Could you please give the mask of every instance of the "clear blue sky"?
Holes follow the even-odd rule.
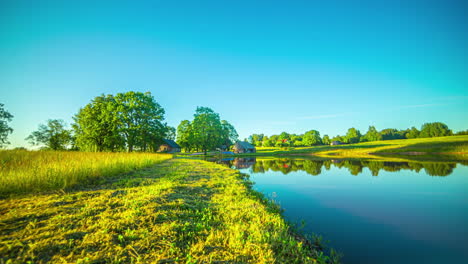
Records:
[[[462,0],[380,1],[376,0],[350,1],[217,1],[37,1],[1,0],[0,5],[0,101],[15,117],[11,124],[15,131],[10,137],[11,147],[28,145],[23,139],[48,119],[60,118],[70,123],[74,114],[94,97],[103,93],[115,93],[129,91],[150,91],[165,109],[167,122],[174,127],[183,119],[192,119],[196,106],[209,106],[234,125],[243,139],[253,133],[271,134],[283,132],[300,133],[313,129],[329,135],[344,134],[350,126],[366,132],[369,125],[375,125],[377,129],[419,127],[425,122],[442,121],[455,131],[468,129],[468,77],[467,68],[468,56],[467,3]]]

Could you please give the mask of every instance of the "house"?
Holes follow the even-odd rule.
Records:
[[[233,147],[234,154],[235,153],[255,153],[256,151],[256,147],[251,144],[247,142],[243,141],[238,141]]]
[[[169,152],[167,153],[181,152],[181,148],[175,141],[167,139],[163,139],[163,141],[164,143],[159,147],[158,152]]]
[[[340,145],[345,144],[340,141],[333,141],[329,144],[332,146],[336,145]]]

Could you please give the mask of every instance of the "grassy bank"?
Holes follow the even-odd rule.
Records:
[[[138,153],[100,153],[78,152],[38,151],[25,151],[5,150],[0,152],[0,197],[21,194],[47,191],[54,190],[65,190],[80,184],[87,183],[91,183],[106,177],[150,166],[156,163],[172,158],[172,155],[164,154]]]
[[[266,200],[258,193],[251,190],[249,182],[237,171],[212,163],[197,160],[173,159],[146,169],[127,174],[104,178],[105,182],[86,190],[62,194],[53,194],[0,200],[0,262],[24,263],[28,261],[36,263],[46,262],[75,263],[208,263],[330,263],[320,251],[311,250],[310,244],[299,241],[280,215],[279,208]]]
[[[430,138],[395,140],[378,141],[354,144],[350,144],[334,146],[325,146],[301,147],[284,149],[280,148],[257,148],[257,153],[253,154],[262,156],[269,155],[275,156],[288,155],[312,155],[331,158],[335,157],[350,158],[376,158],[392,156],[406,157],[427,156],[439,156],[442,158],[468,159],[468,136],[458,136]]]

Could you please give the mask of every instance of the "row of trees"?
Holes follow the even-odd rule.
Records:
[[[207,152],[207,151],[219,148],[223,149],[227,149],[237,141],[238,135],[234,127],[226,120],[221,120],[219,114],[214,112],[213,110],[207,107],[197,107],[192,121],[186,120],[181,121],[181,122],[177,128],[177,143],[188,152],[193,150]]]
[[[69,129],[63,120],[57,119],[48,120],[46,124],[40,124],[37,130],[32,133],[25,139],[35,146],[40,146],[45,149],[62,150],[69,149],[87,151],[157,151],[164,139],[176,140],[176,129],[164,123],[164,110],[155,100],[151,93],[127,92],[114,95],[103,95],[95,97],[89,104],[79,110],[73,118],[74,122]],[[187,150],[207,151],[219,148],[227,149],[238,140],[238,135],[235,129],[229,122],[220,119],[219,115],[209,108],[205,107],[197,107],[193,121],[183,120],[177,128],[177,140],[181,146]],[[0,147],[8,144],[7,137],[13,130],[6,123],[11,120],[13,116],[3,109],[3,105],[0,104]]]
[[[41,124],[38,129],[25,139],[33,145],[41,145],[48,149],[56,150],[71,149],[87,151],[156,151],[165,138],[175,139],[175,128],[169,127],[164,121],[164,110],[149,92],[144,93],[131,91],[126,93],[119,93],[115,95],[103,95],[95,97],[89,104],[79,110],[73,118],[74,122],[69,130],[63,120],[50,120],[45,124]]]
[[[452,130],[450,130],[446,124],[439,122],[422,124],[421,131],[414,127],[405,130],[389,129],[385,129],[378,131],[374,126],[370,126],[367,132],[363,135],[357,128],[349,128],[346,134],[342,136],[338,135],[332,138],[327,135],[321,137],[319,132],[316,130],[312,130],[308,131],[303,134],[291,134],[284,132],[278,135],[273,135],[269,137],[262,134],[252,134],[247,140],[256,146],[271,147],[309,146],[320,145],[327,145],[334,141],[351,144],[354,143],[374,141],[384,140],[401,139],[422,138],[448,136],[454,135]],[[467,134],[468,131],[462,131],[455,134],[456,135],[462,135]]]

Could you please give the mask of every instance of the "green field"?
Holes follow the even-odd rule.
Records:
[[[74,185],[59,191],[43,192],[49,190],[56,190],[57,185],[41,184],[40,179],[48,180],[47,174],[58,181],[60,174],[68,179],[73,174],[46,173],[27,184],[9,185],[15,187],[13,192],[2,191],[11,197],[0,200],[0,263],[71,263],[294,263],[336,263],[331,257],[324,256],[319,247],[298,236],[282,218],[279,207],[251,189],[251,182],[237,171],[216,164],[198,160],[180,159],[167,160],[167,156],[158,156],[152,162],[157,164],[142,169],[133,162],[145,156],[122,153],[112,158],[127,154],[127,160],[132,160],[128,166],[119,165],[126,173],[114,174],[119,169],[107,164],[114,169],[104,170],[102,165],[95,181],[76,181]],[[95,164],[85,158],[93,156],[89,153],[14,153],[16,164],[32,164],[24,167],[11,164],[12,160],[3,159],[2,174],[15,179],[21,179],[30,172],[38,161],[34,155],[59,156],[51,164],[70,169],[85,164]],[[74,163],[70,163],[74,155],[82,159]],[[24,195],[25,190],[43,193]],[[22,188],[33,184],[40,184],[35,188]],[[38,171],[53,165],[43,165]]]
[[[437,156],[443,159],[448,159],[452,158],[457,159],[468,160],[468,136],[458,136],[412,139],[377,141],[363,143],[332,146],[299,147],[295,148],[257,148],[257,153],[248,155],[258,155],[262,156],[275,155],[310,155],[333,158],[333,157],[350,158],[373,158],[377,159],[386,158],[411,158]]]
[[[112,176],[117,174],[129,172],[133,170],[147,167],[159,162],[172,158],[172,155],[166,154],[138,153],[134,153],[130,155],[126,153],[112,153],[49,151],[25,151],[5,150],[0,152],[0,197],[12,195],[32,193],[55,190],[66,190],[79,185],[95,183],[105,177]]]

